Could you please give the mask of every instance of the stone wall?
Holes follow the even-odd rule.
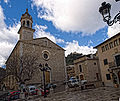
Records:
[[[111,62],[114,63],[115,63],[115,55],[120,54],[120,36],[118,33],[117,35],[107,40],[101,44],[97,47],[99,59],[101,73],[102,75],[102,80],[106,86],[113,86],[113,80],[112,75],[109,71],[109,65]],[[106,75],[106,74],[110,74],[111,75],[111,79],[109,80],[107,80]],[[104,59],[107,59],[108,63],[108,64],[104,65]],[[110,49],[110,43],[112,43],[112,47]],[[104,47],[104,51],[102,51],[102,47]],[[117,40],[117,45],[115,41],[115,40]],[[107,49],[106,50],[105,45],[107,48]],[[106,45],[107,45],[109,46],[107,47]]]
[[[48,39],[46,38],[40,38],[42,39],[29,40],[23,41],[19,41],[17,48],[16,46],[15,48],[11,54],[7,62],[7,66],[10,61],[11,61],[12,57],[13,57],[17,54],[18,58],[20,56],[26,56],[26,54],[30,55],[31,56],[35,56],[37,57],[37,61],[36,61],[37,63],[36,68],[37,66],[36,73],[35,71],[34,75],[31,80],[26,82],[26,84],[42,84],[43,82],[43,74],[40,70],[39,64],[45,65],[47,63],[50,68],[51,68],[50,73],[50,83],[54,83],[57,84],[60,89],[59,90],[56,89],[56,91],[58,91],[65,88],[63,85],[63,84],[65,80],[65,54],[63,49]],[[44,52],[47,52],[49,57],[50,58],[46,59],[44,57]],[[20,69],[19,66],[20,65],[15,66]],[[8,65],[7,67],[9,67]]]

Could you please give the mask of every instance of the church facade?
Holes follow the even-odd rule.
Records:
[[[8,58],[6,62],[6,68],[9,73],[10,64],[14,56],[14,59],[17,58],[16,61],[19,58],[24,56],[25,58],[22,60],[20,61],[24,61],[29,68],[34,69],[32,68],[36,67],[34,73],[33,77],[28,81],[25,83],[28,85],[42,85],[43,83],[43,72],[39,69],[45,67],[46,63],[49,68],[49,70],[45,71],[45,80],[46,84],[51,83],[55,84],[57,85],[56,89],[58,90],[56,91],[60,91],[65,89],[64,83],[65,79],[65,50],[50,40],[46,37],[39,38],[33,39],[33,34],[35,31],[32,27],[33,20],[32,19],[31,15],[29,15],[27,8],[26,11],[22,16],[20,22],[21,20],[21,26],[18,32],[18,33],[20,36],[19,40],[16,45],[12,52]],[[7,81],[10,83],[6,83],[6,86],[10,88],[14,89],[17,83],[13,80],[13,82],[12,83],[12,79]],[[22,69],[26,69],[27,68],[23,68],[24,66],[20,66],[25,64],[14,62],[17,64],[14,64],[17,69],[17,71],[21,70],[21,68],[22,67]],[[29,64],[35,61],[31,59],[34,57],[36,57],[36,65]],[[28,58],[32,60],[30,61],[32,62],[24,60],[27,58],[28,60]],[[23,76],[27,77],[28,76],[26,72]],[[25,71],[28,72],[28,71],[29,70]],[[16,84],[13,83],[15,82]]]

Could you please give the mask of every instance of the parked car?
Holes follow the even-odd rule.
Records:
[[[28,86],[27,89],[28,89],[28,93],[32,95],[37,95],[38,89],[37,90],[36,86]]]
[[[87,84],[87,80],[81,80],[80,82],[82,85]]]
[[[9,92],[8,95],[8,101],[15,100],[19,98],[20,92],[21,91],[11,91],[13,92]]]
[[[72,88],[73,87],[78,87],[79,86],[79,82],[78,79],[77,79],[73,77],[69,79],[71,80],[68,81],[68,87]]]
[[[28,86],[28,90],[30,93],[36,89],[36,87],[34,86]]]
[[[40,89],[41,95],[44,96],[45,92],[44,94],[44,89]],[[46,94],[49,94],[49,90],[46,90]]]
[[[30,93],[33,95],[37,95],[38,93],[38,89],[36,89]]]

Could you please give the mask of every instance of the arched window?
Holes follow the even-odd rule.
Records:
[[[23,26],[25,26],[25,21],[23,21]]]
[[[80,80],[84,80],[84,76],[82,75],[80,75]]]
[[[30,23],[31,22],[27,21],[27,27],[29,27]]]
[[[79,66],[80,72],[82,72],[82,68],[80,64]]]
[[[43,54],[44,59],[48,59],[48,54],[46,53]]]

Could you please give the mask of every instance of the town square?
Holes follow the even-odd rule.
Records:
[[[9,0],[2,0],[0,3],[0,49],[0,101],[120,101],[120,0],[108,0],[104,1],[102,0],[98,1],[94,0],[90,1],[86,0],[60,0],[23,0],[19,1]]]

